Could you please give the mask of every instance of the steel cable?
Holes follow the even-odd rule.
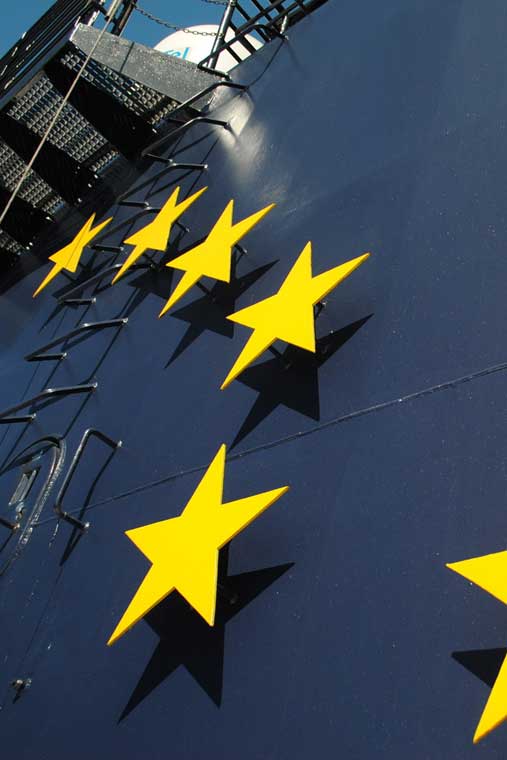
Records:
[[[90,51],[83,62],[67,92],[63,98],[41,139],[41,140],[32,157],[26,166],[5,207],[0,215],[0,227],[20,189],[26,180],[37,158],[66,105],[73,91],[77,85],[85,69],[92,57],[103,36],[107,29],[109,22],[114,16],[122,0],[113,0],[106,19],[104,26],[101,30]]]

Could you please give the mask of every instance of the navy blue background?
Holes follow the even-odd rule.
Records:
[[[269,352],[223,393],[218,389],[250,332],[224,322],[224,311],[196,288],[163,320],[156,316],[180,274],[134,272],[112,288],[103,288],[92,307],[58,308],[54,297],[68,287],[63,275],[34,302],[30,296],[48,268],[43,265],[0,298],[2,408],[44,389],[96,379],[100,386],[92,396],[74,396],[43,407],[31,425],[0,429],[0,464],[40,435],[65,432],[71,451],[87,427],[96,426],[124,442],[89,489],[110,452],[93,440],[67,494],[66,508],[84,512],[92,527],[69,552],[70,526],[56,521],[49,504],[17,562],[1,580],[2,748],[21,757],[85,757],[270,758],[504,758],[507,729],[504,725],[474,749],[471,740],[490,688],[451,655],[477,649],[472,662],[483,662],[485,650],[507,646],[507,608],[444,567],[446,563],[505,549],[506,464],[504,345],[507,277],[505,191],[507,100],[505,30],[507,11],[499,0],[482,5],[468,1],[392,0],[382,3],[330,2],[290,30],[288,42],[274,41],[235,70],[233,79],[251,86],[245,95],[222,90],[210,110],[231,122],[232,132],[202,125],[192,128],[171,154],[184,161],[207,161],[208,172],[181,177],[154,165],[129,197],[161,204],[177,183],[187,192],[207,184],[209,189],[184,217],[191,231],[179,240],[180,250],[206,235],[231,197],[238,219],[274,201],[278,207],[249,235],[236,273],[252,285],[239,289],[236,310],[275,292],[306,242],[312,240],[315,273],[371,250],[371,258],[332,293],[316,324],[319,338],[339,330],[321,367],[301,359],[285,371]],[[288,483],[290,492],[232,542],[229,554],[230,575],[279,568],[252,578],[228,616],[222,640],[194,626],[184,609],[173,604],[160,613],[170,640],[143,677],[160,637],[143,621],[110,649],[104,645],[148,566],[123,534],[124,530],[179,514],[222,441],[230,446],[224,497],[231,499]],[[23,362],[22,356],[81,322],[128,315],[125,328],[106,330],[70,347],[61,364]],[[114,246],[147,221],[115,205],[115,221],[101,239]],[[33,683],[14,703],[10,679],[28,677]],[[93,269],[113,255],[88,251],[82,260]]]

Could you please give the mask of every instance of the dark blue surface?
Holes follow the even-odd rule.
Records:
[[[74,546],[71,526],[55,522],[50,503],[18,561],[0,583],[2,673],[0,727],[3,751],[22,757],[231,758],[432,758],[505,757],[506,725],[475,747],[470,742],[490,689],[475,675],[490,650],[507,646],[507,608],[446,569],[444,563],[501,550],[505,545],[505,371],[482,373],[504,361],[507,274],[505,194],[507,93],[504,2],[493,0],[484,7],[468,1],[393,0],[382,3],[331,2],[289,31],[289,42],[273,42],[234,71],[236,80],[251,85],[247,94],[235,97],[224,91],[216,96],[212,114],[231,121],[232,133],[198,125],[178,145],[174,155],[186,161],[207,161],[209,172],[181,179],[185,191],[208,184],[209,190],[184,217],[191,231],[180,242],[180,249],[205,236],[229,199],[234,197],[238,219],[274,201],[278,207],[248,236],[232,290],[219,288],[215,305],[196,288],[164,319],[156,317],[171,288],[170,276],[136,272],[99,294],[95,306],[60,309],[53,298],[67,287],[63,277],[33,302],[30,296],[47,268],[32,273],[0,298],[2,408],[43,389],[98,379],[94,395],[59,400],[41,409],[32,425],[0,429],[0,464],[40,435],[65,432],[71,453],[87,426],[97,426],[125,443],[103,469],[110,450],[92,441],[67,495],[65,508],[84,511],[91,528]],[[179,514],[222,441],[230,447],[225,496],[230,499],[289,483],[292,491],[231,543],[228,574],[256,573],[229,582],[238,589],[238,603],[221,611],[223,625],[211,634],[172,601],[110,648],[104,645],[147,567],[143,558],[122,534],[126,529]],[[315,273],[371,250],[371,258],[331,294],[317,324],[319,338],[336,331],[325,362],[298,359],[284,372],[268,352],[224,393],[218,389],[249,333],[224,321],[224,314],[274,293],[307,240],[313,240]],[[70,347],[62,363],[26,364],[21,357],[81,322],[128,315],[123,330],[107,330]],[[132,198],[159,204],[168,196],[178,177],[154,167]],[[116,228],[102,239],[114,246],[147,220],[129,221],[132,209],[113,207]],[[15,703],[9,680],[28,677],[33,682]],[[87,253],[83,260],[93,268],[112,255]]]

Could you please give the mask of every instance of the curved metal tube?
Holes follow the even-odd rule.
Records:
[[[53,455],[49,472],[36,500],[32,511],[24,526],[20,529],[20,523],[13,523],[9,524],[7,520],[2,520],[2,524],[6,527],[10,528],[12,532],[19,532],[19,536],[16,548],[7,561],[0,569],[0,576],[6,571],[19,555],[21,549],[26,543],[29,532],[37,525],[37,521],[48,498],[55,483],[59,476],[64,464],[66,452],[66,446],[65,439],[59,435],[49,435],[36,440],[15,456],[14,462],[18,459],[25,453],[39,444],[46,442],[53,446]],[[8,466],[2,469],[2,473],[11,467]]]
[[[221,126],[226,129],[229,129],[229,123],[225,121],[203,116],[197,116],[180,126],[176,129],[158,139],[143,150],[140,154],[144,157],[151,153],[151,151],[159,147],[171,139],[175,137],[184,131],[190,126],[196,123],[207,123]]]
[[[174,114],[181,110],[185,110],[203,97],[205,96],[219,87],[225,87],[242,90],[246,90],[248,86],[237,83],[226,81],[218,81],[208,86],[176,107],[169,115],[172,118]]]
[[[103,329],[107,327],[122,326],[128,322],[128,318],[119,318],[117,319],[107,320],[89,323],[84,323],[66,334],[55,339],[24,357],[26,361],[62,360],[67,355],[65,351],[53,354],[46,354],[47,350],[86,331]]]
[[[63,500],[68,487],[90,437],[95,436],[111,447],[116,449],[122,446],[122,440],[116,441],[97,429],[89,428],[84,433],[76,450],[73,458],[56,499],[54,509],[58,517],[68,522],[77,528],[83,531],[87,530],[89,526],[89,522],[84,522],[66,512],[63,508]]]
[[[123,264],[117,263],[104,269],[92,276],[88,279],[80,283],[58,299],[58,304],[79,303],[91,303],[96,299],[74,299],[73,296],[79,293],[87,287],[101,280],[107,275],[120,269]],[[132,269],[146,268],[149,265],[143,264],[136,264],[129,268]]]
[[[93,392],[98,386],[98,382],[94,383],[56,388],[48,388],[35,396],[18,404],[0,412],[0,424],[6,424],[26,422],[32,422],[36,417],[36,413],[26,415],[11,417],[11,415],[38,402],[54,396],[62,396]]]

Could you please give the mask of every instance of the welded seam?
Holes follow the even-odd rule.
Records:
[[[407,402],[411,402],[435,393],[455,388],[474,380],[507,370],[507,361],[467,375],[456,378],[415,392],[410,394],[373,405],[329,420],[306,430],[297,432],[284,437],[227,456],[227,462],[232,461],[291,442],[322,431],[334,426],[374,413],[380,412]],[[191,474],[206,470],[208,464],[189,468],[139,486],[89,505],[87,511],[121,499]],[[41,525],[47,522],[52,522],[56,518],[49,518],[36,524]],[[79,511],[79,509],[69,510],[70,513]]]

